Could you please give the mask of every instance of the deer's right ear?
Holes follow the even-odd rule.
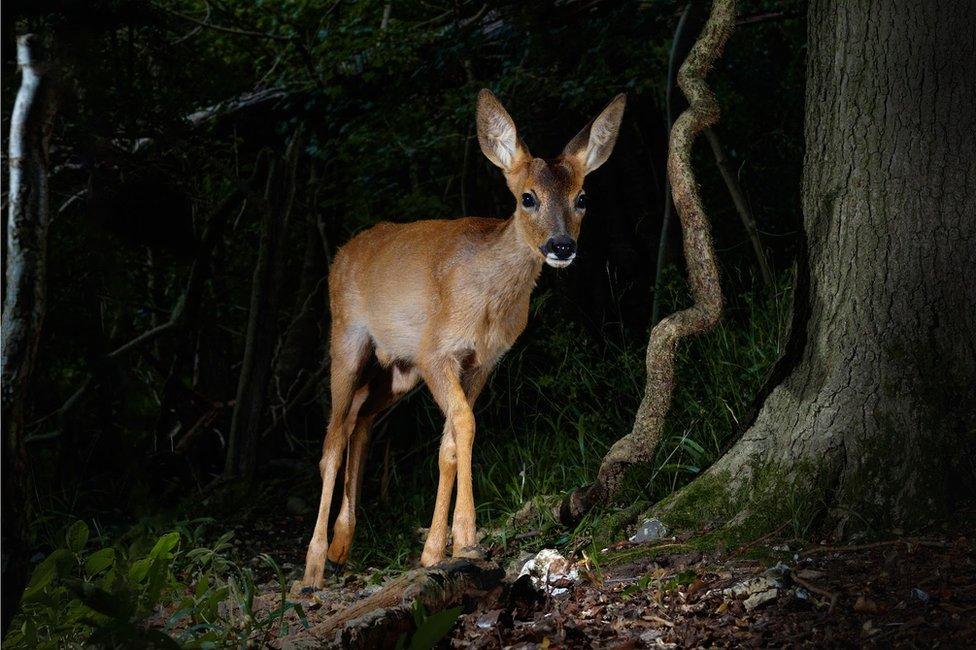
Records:
[[[479,144],[483,152],[489,160],[508,174],[515,170],[530,157],[526,148],[518,136],[514,122],[508,113],[495,96],[488,89],[482,89],[478,94],[477,115],[477,127]]]

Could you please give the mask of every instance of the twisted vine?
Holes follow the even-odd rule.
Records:
[[[652,330],[646,354],[647,377],[644,396],[636,413],[632,431],[617,441],[604,457],[594,483],[578,489],[566,497],[560,505],[560,519],[566,524],[578,522],[593,506],[611,500],[618,491],[626,469],[635,463],[650,462],[661,439],[664,423],[671,404],[675,381],[675,353],[680,339],[710,331],[720,318],[723,302],[709,222],[703,208],[691,162],[692,146],[697,135],[719,121],[719,104],[704,79],[722,51],[734,26],[736,13],[735,0],[714,0],[708,21],[678,72],[678,84],[690,104],[672,126],[668,159],[668,172],[674,202],[682,228],[684,253],[694,305],[663,318]]]

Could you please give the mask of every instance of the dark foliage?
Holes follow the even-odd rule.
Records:
[[[239,478],[242,464],[225,462],[232,429],[252,437],[254,475],[267,480],[315,464],[327,413],[327,270],[334,250],[354,233],[381,220],[509,215],[512,200],[498,172],[480,154],[474,132],[474,99],[479,87],[490,87],[505,102],[534,154],[553,155],[614,93],[628,92],[628,111],[614,157],[587,183],[590,202],[577,263],[563,273],[543,273],[529,327],[489,387],[479,413],[479,490],[496,516],[539,492],[567,490],[585,482],[607,444],[624,432],[639,396],[641,361],[649,324],[662,205],[666,127],[664,102],[670,41],[683,1],[403,2],[328,0],[235,3],[224,0],[38,0],[3,4],[4,132],[17,82],[12,45],[15,33],[42,34],[57,54],[63,99],[52,145],[52,207],[48,310],[28,412],[28,447],[39,512],[48,513],[35,524],[36,548],[46,552],[71,515],[115,526],[203,499],[218,478]],[[802,140],[805,4],[799,0],[742,2],[744,18],[713,78],[724,113],[718,130],[751,206],[772,264],[784,279],[797,253]],[[724,328],[686,354],[687,386],[726,381],[711,397],[679,394],[671,455],[635,482],[634,493],[650,499],[693,475],[723,449],[778,350],[786,298],[782,287],[762,288],[753,252],[707,146],[701,144],[697,163],[713,225],[730,309]],[[406,528],[427,517],[438,417],[427,398],[418,394],[385,419],[374,437],[366,500],[375,512],[409,512]],[[525,465],[551,436],[563,437],[562,472],[527,479]],[[403,563],[402,532],[382,532],[369,523],[362,533],[383,541],[362,553],[376,561]],[[247,409],[237,413],[248,426],[232,426],[242,367],[260,365]],[[674,269],[665,306],[687,300]],[[268,264],[256,304],[253,285],[262,253]],[[672,233],[671,263],[681,269],[678,233]],[[165,331],[130,348],[121,347],[161,325]],[[258,302],[264,311],[254,329],[248,325]],[[709,421],[690,439],[681,428]],[[317,487],[302,472],[294,485]],[[260,354],[247,357],[249,334]]]

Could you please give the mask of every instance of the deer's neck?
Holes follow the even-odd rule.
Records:
[[[488,289],[489,302],[487,306],[490,311],[501,312],[512,310],[527,310],[529,297],[541,272],[543,261],[541,255],[530,246],[521,235],[518,222],[512,217],[505,221],[487,243],[485,252],[489,263],[484,264],[482,277]]]

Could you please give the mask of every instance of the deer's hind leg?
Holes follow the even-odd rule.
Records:
[[[368,386],[361,385],[363,371],[372,349],[368,333],[363,329],[340,328],[334,330],[331,343],[331,413],[323,445],[323,452],[319,465],[322,481],[322,489],[317,519],[307,553],[305,571],[302,583],[304,587],[321,588],[324,584],[324,573],[328,542],[328,530],[330,510],[337,475],[347,444],[356,424],[359,410],[368,395]]]
[[[355,530],[357,501],[363,483],[363,469],[367,453],[371,428],[378,415],[395,405],[418,381],[417,373],[412,367],[397,363],[388,368],[384,368],[373,374],[369,382],[367,398],[359,410],[359,416],[347,448],[347,453],[342,506],[334,524],[332,540],[327,555],[329,564],[340,569],[347,561]]]

